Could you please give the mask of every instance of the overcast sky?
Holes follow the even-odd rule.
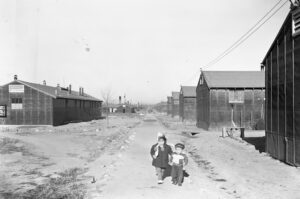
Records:
[[[126,93],[127,98],[133,102],[154,103],[164,100],[173,90],[178,91],[181,85],[197,85],[199,69],[206,64],[227,48],[253,25],[275,4],[277,0],[218,0],[212,1],[202,0],[44,0],[0,0],[0,85],[7,83],[13,79],[13,75],[17,74],[21,80],[40,83],[45,79],[49,85],[59,84],[66,86],[71,83],[74,90],[83,85],[86,92],[100,98],[102,90],[111,89],[116,98]],[[245,43],[209,70],[259,70],[261,62],[289,11],[289,3]]]

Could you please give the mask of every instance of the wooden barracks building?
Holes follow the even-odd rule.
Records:
[[[179,115],[182,120],[182,121],[187,120],[196,120],[196,87],[194,86],[181,86],[179,102]]]
[[[59,125],[71,122],[83,121],[87,121],[101,118],[101,109],[102,101],[85,93],[83,88],[80,88],[78,92],[72,90],[71,85],[67,88],[65,88],[58,86],[54,87],[46,85],[45,81],[41,84],[32,83],[18,80],[16,75],[13,81],[1,87],[0,88],[0,124],[5,125]]]
[[[256,128],[260,122],[263,129],[264,127],[264,108],[265,86],[265,76],[264,71],[203,71],[200,76],[196,92],[197,98],[197,125],[199,128],[210,129],[219,129],[223,127],[239,126],[249,128]]]
[[[293,165],[300,166],[300,7],[297,2],[291,6],[291,10],[289,13],[278,34],[262,62],[262,66],[265,67],[266,81],[266,151],[275,158]]]

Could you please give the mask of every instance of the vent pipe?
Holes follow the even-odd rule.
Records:
[[[68,91],[70,95],[72,92],[72,85],[70,84],[68,88]]]

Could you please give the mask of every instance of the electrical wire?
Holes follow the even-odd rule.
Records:
[[[256,32],[268,21],[285,5],[288,1],[289,0],[287,0],[279,7],[267,18],[266,17],[283,1],[281,0],[275,4],[270,11],[269,11],[251,28],[241,37],[232,45],[222,53],[216,58],[204,66],[203,68],[207,68],[213,65],[214,65],[220,61],[226,56],[238,47],[243,43],[251,36]],[[264,22],[263,20],[266,18],[266,19]]]
[[[289,1],[290,0],[285,0],[285,1],[282,5],[277,8],[277,6],[284,0],[279,0],[263,17],[259,20],[244,34],[228,48],[219,55],[214,59],[204,66],[201,70],[212,66],[219,62],[220,61],[226,56],[229,54],[242,44],[251,36],[256,32],[268,21]],[[185,83],[189,82],[193,79],[200,73],[201,73],[200,70],[196,70],[198,71],[190,78],[186,81],[183,82]],[[273,10],[276,9],[275,11]]]

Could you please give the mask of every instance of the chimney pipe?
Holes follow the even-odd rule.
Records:
[[[43,80],[43,85],[46,85],[46,80]]]
[[[61,92],[60,84],[57,84],[57,86],[55,92],[56,95],[59,95],[60,90]]]
[[[60,91],[61,89],[60,84],[57,84],[57,91]]]
[[[18,76],[16,75],[14,75],[14,80],[18,80]]]
[[[82,96],[84,96],[84,88],[80,89],[82,90],[82,94],[81,92]]]
[[[68,90],[70,95],[72,92],[72,85],[70,84]]]

